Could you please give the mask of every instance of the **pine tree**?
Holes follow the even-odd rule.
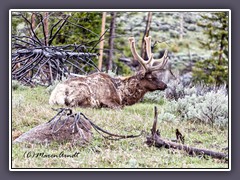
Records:
[[[212,54],[211,57],[205,60],[197,62],[193,70],[193,77],[195,82],[203,82],[209,84],[214,84],[219,85],[224,84],[228,84],[228,21],[229,15],[228,17],[228,12],[214,12],[207,15],[203,15],[201,21],[197,24],[203,28],[204,28],[204,34],[206,34],[208,38],[204,41],[199,41],[202,47],[208,51],[211,51]]]
[[[71,14],[66,24],[61,30],[58,35],[55,39],[53,45],[75,44],[83,44],[88,46],[92,46],[95,45],[99,38],[101,30],[101,21],[102,13],[100,12],[71,12],[70,14]],[[63,16],[70,13],[62,12],[57,16]],[[56,23],[58,19],[54,18],[54,23]],[[56,13],[55,16],[57,15]]]

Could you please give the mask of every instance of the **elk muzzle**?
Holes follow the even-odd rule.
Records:
[[[165,82],[161,82],[158,84],[159,90],[165,90],[167,88],[167,84],[163,83]]]

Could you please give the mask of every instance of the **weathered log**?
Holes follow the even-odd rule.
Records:
[[[68,142],[81,146],[85,144],[91,140],[92,136],[91,127],[92,129],[91,123],[83,118],[76,122],[76,118],[72,116],[67,116],[66,118],[56,119],[46,123],[44,123],[35,127],[27,132],[23,134],[13,141],[13,143],[27,142],[34,143],[49,143],[53,141],[60,142]]]
[[[189,146],[173,142],[167,140],[162,138],[160,135],[159,130],[157,130],[157,120],[158,112],[157,114],[157,109],[155,106],[155,115],[152,129],[151,130],[151,135],[146,137],[148,138],[147,139],[146,144],[149,146],[154,146],[158,148],[165,147],[163,148],[172,149],[183,150],[189,154],[190,155],[207,155],[213,157],[211,158],[224,159],[228,159],[228,155],[220,152],[215,152],[207,149],[203,149]]]

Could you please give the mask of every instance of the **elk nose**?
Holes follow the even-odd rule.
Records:
[[[166,85],[168,84],[163,81],[162,82],[162,86],[165,90],[168,86]]]
[[[166,89],[168,87],[166,83],[164,87]]]
[[[163,90],[165,90],[167,87],[167,83],[166,85],[163,81],[160,85],[160,89]]]

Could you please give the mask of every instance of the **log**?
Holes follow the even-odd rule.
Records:
[[[146,138],[147,139],[145,143],[149,146],[154,146],[158,148],[162,148],[173,149],[182,150],[186,152],[190,155],[207,155],[213,157],[211,158],[224,159],[228,159],[228,155],[220,152],[215,152],[207,149],[203,149],[189,146],[178,143],[172,142],[161,137],[161,136],[158,129],[157,131],[157,118],[158,114],[157,111],[157,107],[155,107],[154,112],[155,110],[155,115],[153,125],[151,131],[151,135]]]

